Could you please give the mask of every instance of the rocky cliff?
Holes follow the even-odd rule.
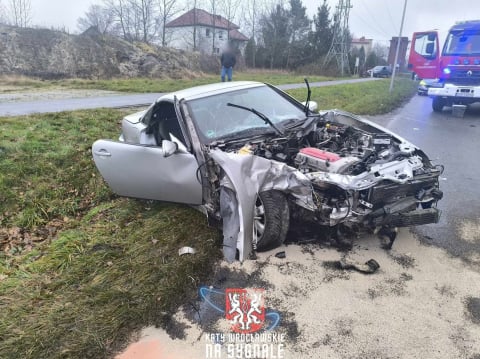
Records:
[[[44,29],[17,28],[0,25],[0,74],[14,74],[32,76],[47,79],[70,78],[100,78],[123,77],[167,77],[178,78],[200,70],[200,60],[198,55],[172,49],[158,48],[144,44],[132,44],[116,37],[104,36],[93,28],[80,35],[71,35],[61,32]]]

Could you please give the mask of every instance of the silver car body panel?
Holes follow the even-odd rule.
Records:
[[[122,196],[198,205],[202,204],[202,186],[196,176],[198,165],[196,158],[191,153],[178,152],[166,158],[161,147],[132,144],[106,140],[99,140],[94,143],[92,148],[95,164],[102,175],[113,191]]]
[[[146,125],[141,122],[131,122],[125,117],[122,122],[122,132],[121,141],[132,144],[137,144],[142,143],[141,140],[142,137],[145,136]]]
[[[239,259],[243,261],[248,258],[252,251],[254,212],[254,208],[258,193],[269,190],[277,190],[291,194],[297,198],[297,203],[302,203],[304,207],[314,211],[315,207],[312,196],[312,186],[310,180],[302,173],[286,164],[256,156],[231,153],[227,153],[217,149],[212,151],[210,155],[223,170],[228,178],[222,181],[222,185],[230,187],[235,193],[238,204],[239,226],[236,246],[239,252]],[[235,260],[235,255],[226,246],[224,253],[227,261]],[[233,228],[224,228],[224,233],[237,232]],[[235,221],[229,221],[224,218],[224,223],[235,223]]]
[[[257,87],[267,86],[263,83],[248,81],[236,81],[234,82],[229,82],[219,83],[204,85],[182,90],[164,95],[157,99],[157,103],[161,101],[165,101],[174,102],[175,97],[179,100],[185,100],[187,101],[216,95],[228,92]]]
[[[133,124],[136,123],[140,122],[143,117],[148,110],[149,109],[141,111],[128,115],[124,117],[124,121],[125,120]]]

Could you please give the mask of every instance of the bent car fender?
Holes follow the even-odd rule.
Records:
[[[254,212],[255,201],[258,193],[268,190],[280,190],[293,195],[303,207],[313,210],[315,207],[312,196],[312,186],[310,180],[296,169],[279,162],[248,154],[227,153],[217,149],[212,151],[210,155],[223,170],[229,179],[222,181],[223,186],[231,187],[236,195],[237,208],[239,221],[224,219],[224,223],[239,223],[237,242],[240,262],[248,258],[252,251]],[[234,260],[234,252],[232,257],[232,251],[225,246],[224,253],[226,260],[230,262]],[[224,234],[230,234],[236,229],[224,228]],[[231,213],[231,210],[220,211],[224,213]]]

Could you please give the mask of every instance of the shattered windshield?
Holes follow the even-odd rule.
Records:
[[[449,34],[445,43],[444,55],[476,55],[480,54],[480,31],[453,31],[449,33]]]
[[[271,133],[272,127],[266,123],[255,114],[245,110],[229,106],[226,104],[231,103],[242,106],[255,109],[268,117],[272,123],[281,125],[284,121],[290,123],[299,120],[305,119],[305,113],[298,107],[267,86],[252,88],[228,92],[208,97],[190,101],[188,103],[190,110],[201,136],[206,140],[211,141],[231,137],[240,134],[245,137],[249,135],[250,129],[252,134],[259,134],[264,130]]]

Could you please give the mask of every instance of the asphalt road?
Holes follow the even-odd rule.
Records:
[[[67,98],[47,100],[13,102],[3,103],[0,100],[0,117],[27,115],[37,113],[48,113],[88,109],[103,108],[116,108],[148,105],[152,103],[162,95],[162,93],[148,93],[146,94],[128,94],[78,98]],[[353,79],[318,82],[314,82],[309,85],[312,87],[320,87],[361,82],[374,81],[379,79],[373,78],[363,78],[361,79]],[[299,88],[304,88],[306,84],[288,84],[277,86],[283,90],[287,90]]]
[[[443,113],[433,113],[431,106],[431,99],[427,97],[415,96],[403,107],[387,115],[371,117],[370,119],[397,133],[424,150],[433,161],[446,167],[441,179],[440,185],[445,197],[439,202],[439,207],[442,211],[442,216],[439,224],[421,226],[414,228],[414,232],[418,234],[424,243],[432,244],[445,249],[451,254],[469,260],[480,254],[480,242],[475,240],[468,240],[467,236],[478,238],[480,229],[480,108],[476,107],[466,112],[464,119],[452,116],[451,112],[445,108]],[[469,235],[465,236],[465,231],[470,231]]]

